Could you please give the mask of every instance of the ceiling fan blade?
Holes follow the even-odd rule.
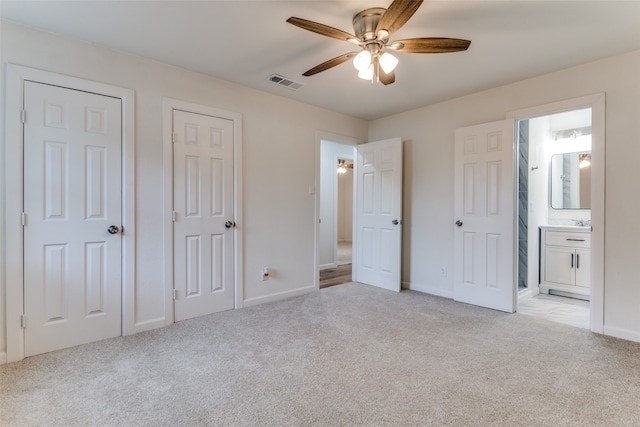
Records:
[[[303,73],[303,76],[311,76],[341,64],[356,56],[359,52],[349,52],[349,53],[338,56],[322,63]]]
[[[386,47],[400,52],[415,53],[442,53],[463,51],[467,50],[472,41],[467,40],[450,38],[416,38],[412,39],[408,39],[395,41]]]
[[[414,14],[421,5],[424,0],[394,0],[380,19],[376,29],[376,34],[381,30],[385,30],[390,35],[402,27]]]
[[[318,34],[346,41],[359,41],[355,36],[338,29],[322,24],[300,18],[294,17],[290,17],[286,22],[299,27]]]
[[[395,82],[395,71],[391,71],[390,73],[385,73],[384,70],[380,69],[379,74],[379,81],[385,85],[387,85],[391,84]]]

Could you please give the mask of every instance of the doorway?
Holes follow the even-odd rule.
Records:
[[[516,203],[516,263],[517,311],[522,314],[531,315],[562,323],[597,331],[602,329],[603,282],[601,272],[603,260],[603,237],[604,159],[604,98],[597,95],[511,114],[516,120],[516,168],[517,172]]]
[[[353,243],[352,272],[353,281],[399,292],[401,288],[402,199],[402,185],[403,147],[401,138],[397,137],[384,140],[365,143],[355,146],[337,143],[322,139],[318,139],[318,184],[320,184],[320,196],[318,202],[318,226],[316,230],[319,267],[317,271],[319,276],[322,269],[337,266],[336,258],[337,248],[337,224],[335,211],[337,191],[335,184],[338,160],[343,156],[352,155],[354,159],[353,212],[352,239]],[[338,155],[335,151],[330,155],[331,151],[322,147],[333,147],[352,150],[351,152]],[[331,265],[326,261],[332,251]],[[322,185],[324,176],[330,184]]]
[[[350,282],[352,281],[352,269],[353,247],[352,243],[353,227],[353,185],[354,145],[323,139],[320,143],[320,211],[319,226],[320,258],[319,287],[324,288]]]

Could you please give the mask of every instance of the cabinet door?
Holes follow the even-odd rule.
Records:
[[[547,282],[568,285],[575,285],[575,270],[571,264],[575,265],[575,252],[573,248],[553,247],[546,247],[544,256],[546,264],[544,273],[544,281]]]
[[[590,263],[591,259],[590,250],[578,249],[576,251],[575,278],[575,282],[576,286],[586,287],[590,287]]]

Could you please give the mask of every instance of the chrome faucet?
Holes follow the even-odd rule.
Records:
[[[591,220],[579,219],[572,219],[574,222],[576,226],[591,226]]]

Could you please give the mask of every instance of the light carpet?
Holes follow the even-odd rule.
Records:
[[[505,314],[411,291],[394,293],[351,282],[290,299],[198,318],[128,337],[112,339],[34,357],[0,367],[0,426],[420,426],[513,425],[532,426],[631,426],[640,423],[640,344],[595,335],[589,331],[525,315]]]

